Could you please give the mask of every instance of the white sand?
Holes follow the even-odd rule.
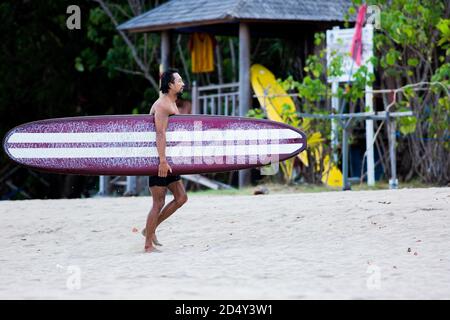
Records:
[[[163,252],[156,254],[143,254],[144,239],[140,234],[132,232],[133,227],[142,228],[151,205],[151,197],[59,200],[0,201],[0,299],[102,299],[117,298],[160,299],[424,299],[450,299],[450,188],[432,188],[377,191],[282,194],[251,196],[191,196],[187,204],[161,225],[158,235]]]

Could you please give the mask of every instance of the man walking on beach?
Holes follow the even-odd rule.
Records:
[[[187,201],[187,196],[180,175],[169,175],[172,170],[166,159],[166,132],[170,115],[179,114],[179,111],[176,105],[176,100],[182,95],[184,84],[180,75],[175,69],[170,69],[162,73],[160,89],[162,94],[156,102],[151,106],[150,115],[154,115],[155,128],[156,134],[156,144],[159,157],[159,161],[158,176],[149,176],[149,186],[153,201],[152,207],[147,219],[146,227],[142,232],[146,238],[145,243],[145,252],[150,252],[159,251],[153,245],[161,245],[156,238],[156,228]],[[174,199],[164,207],[167,188],[172,192]]]

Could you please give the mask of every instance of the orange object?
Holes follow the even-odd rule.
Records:
[[[195,33],[191,35],[189,42],[189,49],[191,53],[192,67],[192,72],[195,73],[210,72],[214,71],[214,57],[213,50],[216,43],[214,38],[210,35],[206,33]]]

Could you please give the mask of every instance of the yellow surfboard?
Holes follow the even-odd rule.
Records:
[[[256,96],[262,108],[270,120],[284,122],[282,116],[284,110],[291,114],[288,119],[291,124],[297,126],[300,120],[295,113],[296,111],[295,104],[292,99],[277,81],[273,73],[263,66],[259,64],[255,64],[251,66],[251,83]],[[324,160],[324,165],[325,169],[322,175],[322,182],[330,186],[342,186],[343,181],[342,174],[338,168],[334,164],[330,163],[328,155]],[[324,140],[319,132],[315,132],[307,137],[308,146],[312,147],[319,144]],[[301,161],[307,166],[309,165],[306,153],[302,152],[298,156]],[[302,128],[305,132],[309,130],[310,120],[305,118],[302,124]],[[316,159],[320,159],[322,152],[321,145],[315,155]]]

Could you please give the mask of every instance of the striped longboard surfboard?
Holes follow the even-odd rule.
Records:
[[[157,175],[159,159],[156,144],[156,136],[153,115],[114,115],[112,116],[93,116],[49,119],[27,123],[11,129],[4,138],[3,147],[8,156],[18,164],[42,171],[69,174],[96,175]],[[229,171],[261,166],[282,161],[295,156],[306,148],[306,135],[297,129],[282,123],[266,120],[239,117],[192,115],[174,115],[169,117],[169,123],[166,134],[166,156],[173,170],[172,174],[186,174]]]

